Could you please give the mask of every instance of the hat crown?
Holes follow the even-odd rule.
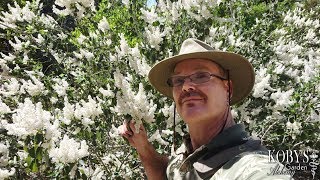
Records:
[[[181,46],[181,48],[179,52],[179,55],[191,53],[200,52],[210,51],[215,50],[212,47],[199,40],[191,38],[190,38],[186,40],[185,40]]]

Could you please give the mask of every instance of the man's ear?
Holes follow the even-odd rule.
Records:
[[[233,84],[231,80],[230,79],[228,84],[228,80],[225,80],[224,82],[227,92],[229,92],[230,94],[230,98],[232,98],[233,94]],[[229,87],[230,85],[230,88]],[[230,92],[229,91],[230,89]]]

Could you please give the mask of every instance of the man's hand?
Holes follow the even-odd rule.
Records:
[[[133,147],[137,149],[138,153],[139,151],[143,151],[143,147],[145,147],[148,145],[149,145],[147,134],[143,124],[141,124],[139,129],[139,133],[135,133],[137,132],[135,128],[135,122],[131,121],[127,122],[125,121],[122,125],[118,127],[119,134],[128,140],[129,144]],[[139,152],[142,153],[144,152]]]
[[[125,122],[119,127],[118,128],[119,134],[121,135],[129,141],[130,145],[134,147],[137,151],[139,155],[139,157],[144,167],[147,176],[149,180],[161,180],[165,179],[166,175],[165,173],[167,165],[169,160],[168,157],[159,154],[154,148],[151,143],[149,143],[146,131],[143,125],[141,124],[139,129],[139,133],[136,133],[135,124],[135,123],[131,121],[129,122]]]

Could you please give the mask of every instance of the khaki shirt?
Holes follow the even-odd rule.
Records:
[[[200,179],[221,180],[251,180],[262,179],[266,180],[271,179],[292,179],[292,177],[284,168],[282,164],[275,162],[270,162],[269,159],[268,153],[265,147],[261,146],[260,141],[248,136],[244,129],[244,125],[238,124],[225,130],[214,138],[206,145],[201,146],[190,155],[180,154],[173,157],[168,166],[166,172],[168,180],[189,180],[187,179],[196,180]],[[186,147],[190,147],[187,144]]]

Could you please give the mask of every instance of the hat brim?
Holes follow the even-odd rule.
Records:
[[[150,71],[148,76],[150,83],[161,93],[173,100],[172,87],[168,86],[167,81],[171,75],[177,63],[187,59],[206,59],[214,62],[222,66],[225,70],[229,70],[230,81],[231,80],[233,84],[233,94],[231,100],[231,105],[235,104],[241,101],[248,96],[252,89],[254,84],[254,71],[252,66],[247,59],[240,55],[233,53],[229,52],[217,51],[206,51],[202,52],[198,52],[179,55],[174,56],[161,61],[154,66]]]

